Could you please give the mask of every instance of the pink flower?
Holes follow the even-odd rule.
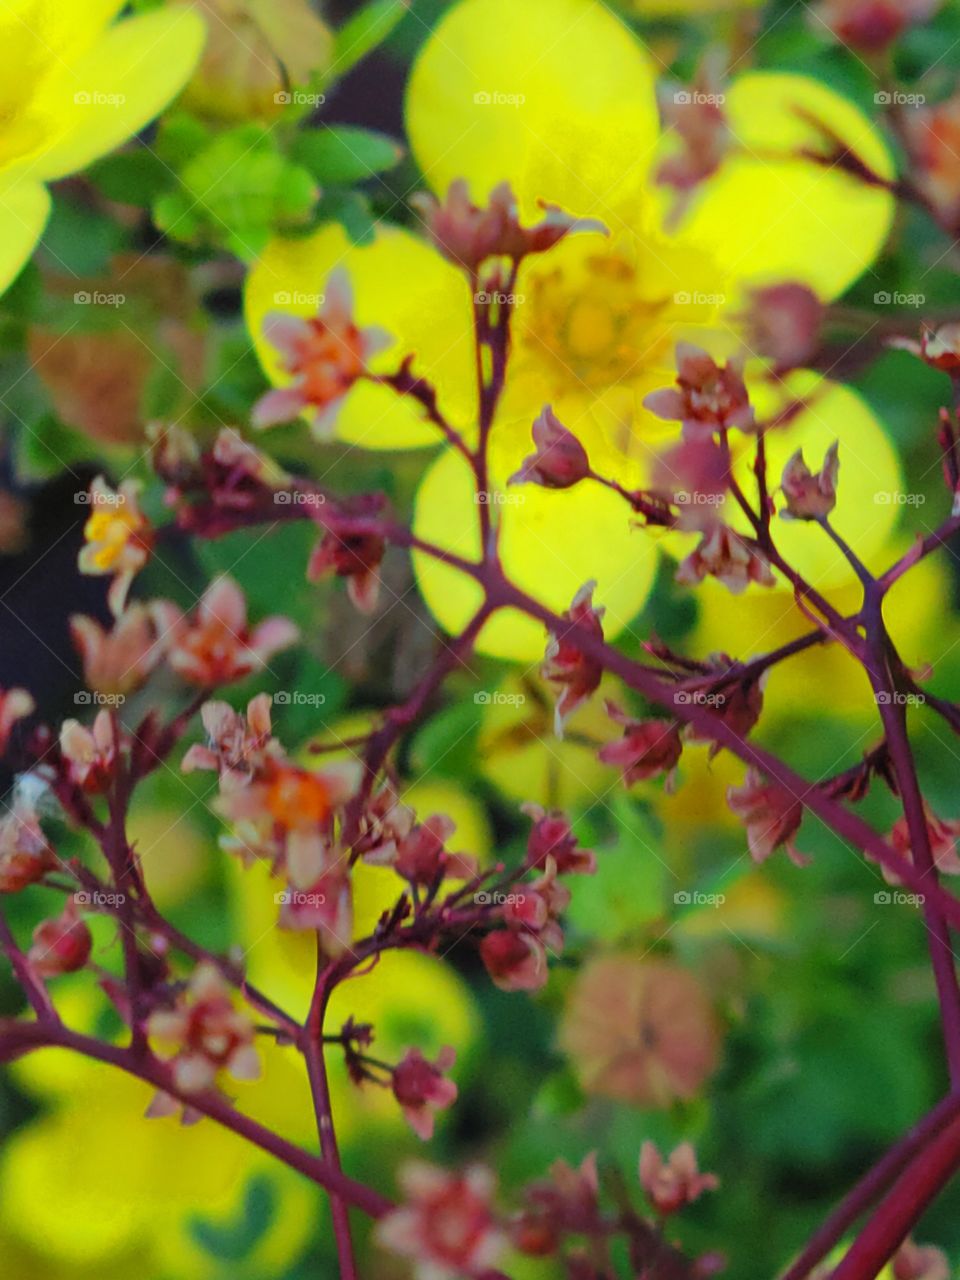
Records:
[[[31,801],[24,796],[15,793],[12,803],[0,818],[0,893],[14,893],[40,881],[48,871],[56,867],[57,859],[40,825],[39,817]]]
[[[372,865],[393,865],[400,843],[409,836],[415,825],[416,815],[411,807],[400,802],[393,784],[388,779],[369,799],[360,818],[358,835],[353,847],[356,854]]]
[[[246,602],[240,589],[232,579],[224,575],[214,580],[205,592],[192,619],[188,619],[178,607],[169,601],[155,601],[150,605],[155,622],[167,649],[167,659],[172,669],[189,683],[208,688],[236,681],[264,668],[275,653],[288,647],[298,639],[298,629],[289,619],[279,616],[270,617],[252,629],[248,626]]]
[[[447,815],[432,815],[412,828],[396,845],[396,853],[391,864],[397,873],[412,884],[427,888],[443,877],[467,878],[477,873],[475,860],[464,854],[447,852],[444,845],[457,827]]]
[[[948,322],[934,329],[923,327],[919,342],[903,338],[889,340],[888,345],[897,348],[907,350],[923,359],[928,365],[941,371],[954,375],[960,372],[960,322]],[[960,98],[957,98],[958,116],[960,116]],[[960,200],[960,188],[958,188],[958,200]],[[956,169],[952,170],[956,178]]]
[[[202,1091],[213,1086],[220,1071],[225,1070],[236,1080],[256,1080],[260,1073],[259,1057],[253,1043],[255,1031],[249,1019],[234,1007],[228,986],[213,964],[204,963],[195,968],[185,991],[178,997],[174,1008],[153,1011],[148,1021],[147,1030],[151,1037],[174,1048],[173,1077],[178,1090],[189,1093]]]
[[[612,702],[607,702],[607,713],[617,722],[624,726],[624,735],[620,740],[603,746],[598,754],[602,762],[620,767],[626,785],[630,786],[639,781],[667,774],[667,786],[672,785],[672,774],[683,752],[678,723],[654,718],[639,720],[632,718]]]
[[[119,745],[115,738],[113,721],[110,712],[106,709],[99,711],[90,730],[74,719],[65,720],[61,726],[59,743],[67,777],[72,783],[91,793],[103,793],[109,788],[113,777],[113,771]]]
[[[459,179],[451,183],[442,204],[429,195],[415,197],[412,202],[421,212],[427,231],[435,246],[448,260],[473,272],[487,259],[493,257],[508,257],[516,260],[530,253],[545,252],[573,231],[607,231],[601,222],[594,220],[573,218],[555,206],[540,202],[547,215],[542,222],[531,228],[520,227],[516,199],[508,183],[502,182],[491,192],[488,205],[482,209],[471,202],[467,181]]]
[[[340,956],[349,946],[353,935],[353,903],[351,883],[346,863],[342,862],[324,871],[309,887],[299,888],[292,884],[277,897],[281,904],[279,923],[281,928],[293,931],[317,931],[325,953],[329,957]]]
[[[430,1063],[417,1048],[409,1049],[399,1064],[392,1071],[392,1089],[411,1128],[424,1141],[432,1138],[435,1125],[435,1113],[454,1105],[458,1092],[456,1084],[444,1076],[456,1061],[456,1052],[451,1046],[445,1046],[439,1052],[435,1063]]]
[[[545,948],[537,936],[531,933],[511,930],[495,930],[484,937],[480,945],[480,955],[486,969],[495,986],[507,992],[540,990],[547,983],[548,973],[547,958]]]
[[[555,707],[555,733],[562,738],[564,724],[571,714],[596,691],[602,678],[603,668],[599,662],[585,655],[573,639],[569,639],[566,631],[550,633],[541,672],[544,678],[560,692]],[[576,595],[570,608],[562,616],[570,624],[598,640],[603,641],[602,618],[605,610],[593,606],[592,597],[597,583],[592,581],[585,584]]]
[[[928,1245],[920,1246],[908,1238],[900,1247],[891,1260],[891,1267],[894,1280],[950,1280],[950,1265],[946,1254],[936,1246]]]
[[[399,1179],[404,1198],[403,1203],[380,1220],[375,1227],[375,1237],[383,1247],[414,1261],[417,1280],[461,1280],[465,1276],[476,1277],[495,1264],[505,1244],[505,1238],[494,1216],[492,1205],[494,1179],[491,1171],[479,1166],[470,1167],[461,1174],[449,1172],[419,1161],[412,1161],[401,1169]]]
[[[292,379],[289,385],[269,391],[254,406],[252,421],[253,427],[264,428],[291,421],[309,411],[315,432],[322,439],[332,438],[336,416],[347,393],[366,372],[369,359],[391,342],[380,329],[359,329],[353,319],[353,299],[348,277],[344,271],[336,270],[328,277],[324,302],[317,314],[309,319],[278,312],[270,313],[264,321],[263,335],[280,354],[284,373]]]
[[[751,293],[749,309],[744,319],[748,328],[748,345],[752,351],[773,361],[776,372],[807,366],[815,355],[820,344],[820,332],[825,310],[817,295],[807,286],[799,283],[789,282],[755,290]]]
[[[0,689],[0,757],[6,752],[14,726],[18,721],[30,715],[35,709],[34,699],[25,689],[13,688],[5,691]]]
[[[237,854],[247,863],[258,858],[270,859],[275,871],[283,871],[295,888],[307,891],[329,869],[334,857],[333,827],[335,812],[354,792],[357,771],[350,765],[319,771],[303,769],[278,755],[266,754],[260,763],[251,781],[245,785],[223,787],[215,808],[229,821],[236,824],[236,835],[221,842],[224,847]]]
[[[532,1184],[524,1192],[526,1208],[511,1224],[511,1240],[520,1251],[532,1256],[547,1256],[555,1251],[565,1233],[590,1234],[597,1227],[599,1183],[596,1152],[592,1152],[585,1157],[577,1169],[561,1158],[550,1165],[549,1178]]]
[[[539,805],[529,803],[522,806],[522,811],[534,821],[527,843],[527,865],[532,868],[544,868],[549,858],[553,860],[559,874],[592,874],[596,869],[596,857],[593,851],[580,848],[567,818],[562,813],[548,813]]]
[[[665,1161],[654,1143],[646,1140],[641,1147],[638,1172],[641,1185],[650,1203],[660,1215],[667,1216],[695,1201],[705,1191],[717,1189],[719,1181],[714,1174],[699,1172],[696,1154],[690,1142],[681,1143]]]
[[[678,369],[677,388],[658,390],[647,395],[643,403],[652,412],[663,419],[681,421],[685,436],[691,439],[710,438],[713,433],[736,427],[744,431],[753,431],[755,423],[754,414],[742,376],[742,362],[732,358],[721,368],[708,353],[688,343],[677,344],[676,355]]]
[[[520,469],[510,478],[509,483],[532,483],[554,489],[565,489],[577,484],[590,474],[589,458],[581,443],[559,420],[550,406],[546,404],[532,426],[532,433],[536,451],[525,459]]]
[[[660,164],[656,174],[656,183],[672,187],[678,192],[687,195],[718,169],[728,150],[730,139],[730,132],[723,106],[724,97],[721,84],[714,82],[712,77],[699,75],[695,84],[696,92],[681,95],[674,93],[665,94],[660,102],[665,125],[674,131],[681,145]]]
[[[678,1099],[692,1099],[716,1067],[719,1050],[719,1031],[712,1004],[694,975],[674,964],[646,959],[630,954],[615,954],[598,957],[582,968],[569,992],[560,1035],[560,1046],[570,1057],[585,1092],[635,1106],[666,1108]]]
[[[110,630],[105,630],[95,618],[75,614],[70,620],[71,637],[83,663],[85,681],[88,688],[110,694],[126,694],[143,684],[162,657],[162,647],[158,641],[148,609],[138,603],[125,609],[114,622]]]
[[[360,613],[369,614],[375,610],[380,590],[380,566],[385,550],[385,540],[378,535],[364,534],[341,536],[329,529],[323,536],[312,552],[307,571],[308,580],[315,582],[333,576],[346,579],[348,596]]]
[[[927,831],[934,863],[941,874],[960,874],[960,855],[957,842],[960,835],[960,821],[942,819],[927,808],[926,813]],[[906,817],[901,817],[895,823],[888,837],[894,849],[912,865],[915,861]],[[901,883],[898,877],[887,868],[882,868],[882,873],[887,882],[893,884]]]
[[[92,948],[92,937],[86,924],[79,915],[73,902],[69,900],[60,916],[42,921],[33,931],[32,944],[27,954],[27,961],[36,974],[45,978],[73,972],[87,964]]]
[[[697,547],[683,560],[675,576],[677,582],[686,585],[695,585],[709,575],[714,576],[734,594],[741,594],[751,582],[770,587],[776,582],[767,559],[725,524],[719,523],[704,535]]]
[[[250,780],[256,770],[263,765],[267,755],[277,755],[280,750],[279,744],[271,735],[271,695],[261,693],[249,701],[245,718],[224,702],[210,701],[201,708],[201,719],[208,738],[207,744],[193,744],[185,754],[181,766],[182,773],[199,769],[211,769],[219,772],[221,786],[242,785]]]
[[[679,704],[703,699],[716,717],[741,738],[746,738],[759,719],[763,706],[763,689],[766,673],[758,679],[734,680],[718,685],[713,693],[676,691],[675,701]],[[712,742],[711,758],[721,749],[719,743],[706,732],[702,732],[688,724],[685,737],[691,742]]]
[[[782,474],[781,485],[786,501],[786,509],[781,515],[804,520],[819,519],[828,515],[835,508],[839,465],[837,441],[826,452],[820,472],[814,473],[810,471],[803,458],[802,450],[796,451],[788,461]]]
[[[717,525],[725,501],[730,479],[728,452],[711,438],[685,439],[658,458],[654,467],[652,486],[653,492],[678,508],[677,527],[684,530],[705,530]]]
[[[840,41],[863,52],[875,53],[883,50],[901,35],[908,26],[926,22],[940,6],[940,0],[823,0],[816,10],[816,26],[829,28]]]
[[[780,786],[765,781],[756,769],[749,768],[742,786],[727,788],[728,806],[746,827],[749,852],[755,863],[761,863],[782,845],[791,860],[799,867],[809,865],[810,859],[799,852],[793,840],[801,824],[804,809],[801,802]]]

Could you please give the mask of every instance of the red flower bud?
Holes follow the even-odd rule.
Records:
[[[71,900],[66,906],[60,916],[40,923],[33,932],[33,943],[27,954],[27,960],[35,973],[42,977],[50,977],[75,971],[83,967],[88,961],[92,947],[92,937],[86,924],[78,914],[75,904]]]
[[[520,469],[510,479],[509,483],[535,483],[547,488],[562,489],[574,486],[590,474],[589,459],[583,446],[555,415],[551,407],[546,404],[531,428],[536,451],[525,459]]]

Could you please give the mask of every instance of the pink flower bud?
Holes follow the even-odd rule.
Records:
[[[527,843],[527,864],[532,868],[545,868],[548,859],[552,859],[559,874],[583,873],[590,874],[596,870],[596,856],[592,851],[579,848],[568,819],[562,813],[547,813],[538,805],[530,803],[522,806],[522,811],[534,821]]]
[[[821,30],[825,25],[842,42],[864,53],[876,53],[886,49],[908,26],[926,22],[939,8],[940,0],[823,0],[816,10],[816,26]]]
[[[75,904],[71,900],[66,906],[60,916],[40,923],[34,931],[32,945],[27,954],[27,961],[35,973],[44,978],[73,972],[83,967],[88,961],[92,947],[92,937],[86,924],[77,911]]]
[[[805,463],[801,449],[794,453],[787,463],[782,474],[781,485],[786,501],[786,509],[782,514],[786,517],[807,520],[824,518],[833,510],[836,502],[838,472],[839,470],[838,441],[827,450],[819,473],[812,473]]]
[[[546,984],[548,974],[546,954],[543,945],[533,934],[511,930],[498,930],[485,935],[480,946],[480,954],[489,975],[496,986],[505,991],[537,991]]]
[[[450,1107],[456,1100],[458,1091],[455,1083],[444,1076],[453,1065],[457,1055],[452,1047],[446,1046],[439,1053],[435,1063],[430,1063],[416,1047],[410,1049],[392,1072],[392,1086],[395,1097],[402,1107],[404,1115],[414,1132],[423,1140],[428,1140],[433,1136],[436,1112]]]
[[[727,788],[728,806],[746,827],[749,852],[755,863],[762,863],[777,849],[783,846],[790,860],[800,867],[809,865],[810,860],[797,849],[794,838],[800,827],[803,814],[803,805],[782,787],[764,780],[757,770],[749,768],[743,786]]]
[[[604,745],[598,753],[601,761],[620,767],[626,785],[630,786],[639,781],[666,774],[668,785],[682,752],[682,744],[677,723],[660,719],[635,720],[613,703],[607,702],[607,713],[625,728],[623,737],[618,741]]]
[[[604,225],[596,220],[578,219],[565,213],[557,207],[541,202],[546,215],[542,222],[531,228],[521,228],[516,199],[508,183],[501,183],[490,194],[488,205],[482,208],[472,204],[467,183],[461,178],[451,184],[442,204],[429,196],[416,196],[412,202],[421,212],[428,233],[437,249],[449,260],[473,273],[490,257],[502,257],[517,260],[529,254],[547,251],[569,234],[576,231],[606,231]]]
[[[599,686],[603,672],[602,664],[582,652],[574,637],[569,637],[565,631],[552,631],[547,645],[542,672],[544,679],[559,691],[555,709],[555,733],[562,738],[564,723],[575,710],[594,693]],[[596,583],[592,581],[585,584],[577,594],[570,608],[562,617],[570,624],[602,641],[603,637],[602,620],[604,610],[593,606],[592,598]]]
[[[819,346],[824,307],[816,295],[807,285],[789,282],[756,290],[751,295],[749,309],[745,317],[748,334],[748,345],[752,351],[773,361],[776,369],[781,372],[806,365],[813,358]]]
[[[704,1191],[716,1189],[720,1182],[714,1174],[700,1174],[694,1147],[688,1142],[681,1143],[665,1161],[654,1143],[646,1140],[641,1148],[638,1173],[641,1185],[650,1203],[659,1214],[666,1216],[695,1201]]]
[[[520,469],[510,479],[509,483],[534,483],[547,488],[562,489],[574,486],[590,474],[589,459],[583,446],[556,416],[550,406],[546,404],[532,426],[532,434],[537,451],[525,459]]]

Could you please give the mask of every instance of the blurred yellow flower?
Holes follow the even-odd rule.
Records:
[[[307,1181],[210,1121],[185,1129],[173,1120],[148,1120],[143,1116],[155,1090],[114,1069],[61,1050],[46,1050],[18,1062],[13,1069],[19,1085],[43,1104],[43,1112],[8,1138],[0,1162],[0,1242],[12,1241],[14,1259],[24,1257],[24,1271],[9,1270],[4,1250],[4,1274],[11,1280],[39,1280],[44,1270],[33,1270],[33,1257],[42,1258],[50,1270],[50,1280],[144,1276],[176,1275],[181,1280],[213,1280],[222,1274],[220,1263],[203,1241],[245,1232],[244,1264],[250,1273],[273,1274],[295,1260],[306,1244],[323,1209],[323,1197]],[[76,988],[60,1000],[73,1025],[90,1025],[95,1011]],[[265,1049],[272,1086],[283,1092],[289,1083],[271,1071],[280,1049]],[[307,1139],[312,1115],[307,1091],[303,1139]],[[256,1226],[250,1226],[254,1202],[260,1209]]]
[[[595,467],[630,485],[644,482],[652,455],[674,431],[641,406],[646,392],[672,382],[674,343],[691,337],[718,355],[741,349],[738,317],[748,288],[785,279],[803,280],[825,299],[841,293],[872,261],[888,233],[893,205],[888,194],[798,154],[824,144],[811,117],[822,120],[878,173],[892,175],[892,162],[875,128],[856,108],[820,82],[795,74],[747,72],[730,85],[724,106],[734,145],[676,222],[651,169],[670,143],[659,134],[653,63],[631,32],[594,0],[464,0],[440,21],[413,68],[406,107],[412,151],[436,191],[465,176],[479,200],[504,178],[512,183],[525,217],[536,217],[539,198],[606,223],[611,235],[581,234],[523,265],[517,282],[513,360],[491,446],[491,472],[505,566],[514,581],[557,610],[566,608],[583,582],[595,577],[609,637],[630,623],[652,587],[656,542],[633,528],[621,499],[591,483],[560,492],[529,486],[506,489],[530,445],[530,425],[545,400],[584,443]],[[469,298],[456,271],[407,232],[384,231],[370,247],[352,248],[330,227],[309,238],[271,243],[248,279],[246,316],[265,368],[275,381],[284,379],[261,334],[264,315],[306,280],[322,281],[339,260],[354,279],[359,323],[380,323],[396,340],[383,368],[411,350],[457,421],[466,422],[473,407]],[[808,378],[800,390],[811,401],[790,425],[790,451],[823,432],[841,440],[841,482],[853,506],[878,490],[899,488],[898,464],[878,424],[854,394]],[[470,556],[480,552],[470,470],[458,454],[448,450],[427,470],[418,495],[415,526],[421,535]],[[343,438],[368,447],[397,447],[432,442],[432,430],[381,387],[366,386],[350,397],[340,429]],[[451,631],[462,625],[480,598],[476,584],[448,566],[417,556],[419,584],[434,614]],[[531,661],[543,648],[542,628],[507,612],[492,619],[480,639],[481,650]],[[872,505],[865,553],[884,543],[893,520],[892,509]]]
[[[45,183],[78,171],[136,134],[180,91],[200,56],[205,26],[191,8],[179,7],[113,22],[126,6],[124,0],[88,0],[50,4],[50,0],[3,0],[0,13],[0,292],[7,287],[27,261],[43,231],[51,206]]]

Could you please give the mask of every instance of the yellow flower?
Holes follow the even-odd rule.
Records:
[[[185,1129],[173,1120],[148,1120],[143,1116],[155,1090],[105,1064],[93,1063],[62,1050],[47,1050],[20,1060],[13,1069],[19,1085],[42,1103],[44,1110],[7,1140],[0,1165],[0,1249],[9,1238],[15,1246],[12,1256],[38,1254],[48,1261],[52,1279],[175,1275],[182,1280],[213,1280],[222,1274],[221,1264],[203,1244],[204,1237],[240,1230],[253,1196],[269,1207],[259,1234],[255,1233],[244,1256],[251,1273],[277,1274],[293,1261],[308,1242],[325,1197],[300,1176],[209,1121]],[[90,1030],[97,1015],[87,992],[76,987],[59,997],[71,1023]],[[290,1083],[273,1067],[285,1051],[263,1046],[269,1079],[263,1086],[285,1095]],[[308,1090],[301,1099],[305,1107],[301,1141],[310,1141],[311,1111]],[[11,1280],[32,1280],[43,1272],[10,1271]]]
[[[645,482],[653,454],[676,432],[641,405],[648,391],[672,383],[676,340],[692,339],[718,357],[743,349],[738,318],[749,288],[791,278],[809,284],[823,300],[836,297],[870,264],[890,229],[892,199],[827,165],[797,156],[825,144],[811,117],[822,120],[877,172],[890,176],[893,166],[883,142],[860,111],[824,85],[801,75],[749,71],[731,83],[724,106],[734,143],[715,173],[692,195],[680,218],[652,173],[672,142],[659,134],[653,63],[632,33],[597,0],[461,0],[438,25],[413,68],[407,103],[408,132],[415,156],[437,192],[464,176],[480,200],[502,179],[511,182],[525,218],[536,219],[540,198],[606,224],[612,234],[581,233],[523,264],[517,283],[513,353],[505,394],[491,440],[492,485],[509,501],[496,502],[503,560],[512,579],[555,609],[565,609],[584,582],[594,577],[610,638],[629,625],[650,592],[658,543],[634,528],[621,499],[589,482],[561,492],[530,486],[507,491],[507,481],[530,450],[530,424],[545,401],[583,442],[595,468],[631,485]],[[456,270],[407,232],[384,230],[370,247],[350,248],[339,232],[326,227],[309,239],[273,242],[251,274],[247,291],[247,320],[269,375],[283,382],[261,331],[278,291],[289,295],[343,263],[354,281],[359,323],[378,323],[396,338],[380,369],[415,351],[418,369],[434,382],[455,423],[467,424],[473,409],[469,296]],[[814,457],[821,436],[840,439],[842,505],[871,504],[859,548],[867,556],[886,542],[894,512],[871,501],[875,491],[899,489],[898,461],[871,413],[853,392],[803,374],[779,395],[803,395],[807,405],[772,442],[771,470],[803,444]],[[479,526],[469,467],[449,449],[430,465],[420,486],[415,517],[418,533],[468,556],[479,554]],[[365,447],[404,447],[436,440],[408,403],[389,404],[384,387],[365,386],[349,396],[340,435]],[[461,626],[480,599],[477,586],[454,569],[417,555],[419,584],[433,613],[450,630]],[[543,628],[506,612],[490,620],[479,647],[495,655],[532,660],[543,650]],[[810,531],[793,531],[815,571],[836,572],[832,548],[807,551]]]
[[[8,286],[29,258],[45,227],[51,200],[43,184],[78,171],[136,134],[180,91],[200,55],[204,37],[203,23],[191,9],[176,7],[116,22],[125,0],[2,0],[0,7],[0,292]]]
[[[107,596],[112,611],[118,618],[123,609],[129,588],[135,575],[146,563],[150,555],[151,527],[138,504],[139,483],[131,480],[123,481],[118,492],[112,489],[100,475],[91,484],[89,499],[93,509],[84,526],[85,543],[78,557],[78,566],[81,573],[97,576],[112,575],[114,580]]]

